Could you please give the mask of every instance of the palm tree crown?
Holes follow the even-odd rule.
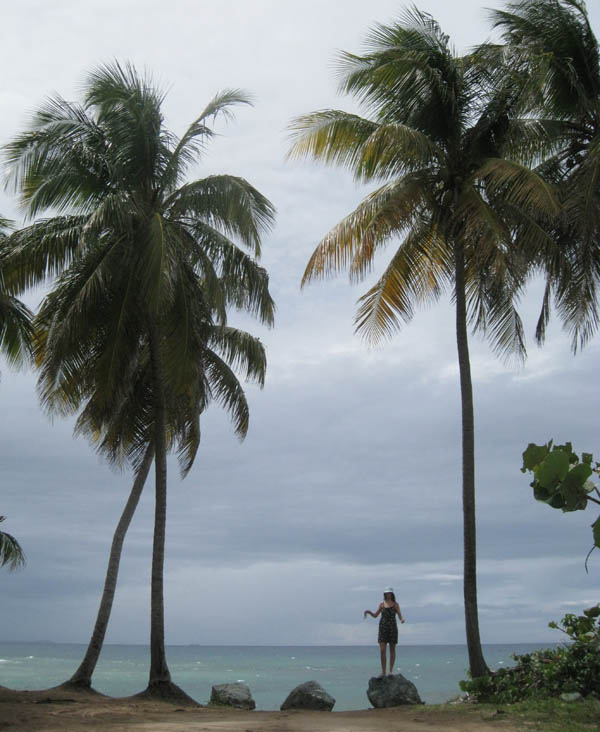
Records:
[[[403,241],[380,280],[363,296],[356,320],[358,332],[372,342],[390,335],[413,316],[415,305],[441,296],[454,282],[454,249],[458,241],[472,265],[465,269],[470,323],[488,336],[500,355],[525,354],[521,324],[513,305],[526,280],[527,268],[511,248],[512,234],[508,217],[534,209],[557,210],[550,190],[522,164],[506,155],[517,145],[519,129],[508,120],[521,101],[508,85],[499,93],[494,73],[477,53],[455,58],[447,38],[431,17],[415,9],[406,12],[400,24],[376,27],[367,40],[368,53],[360,57],[345,52],[340,59],[341,91],[355,95],[371,115],[366,118],[331,109],[299,117],[292,125],[295,139],[291,156],[310,156],[351,168],[357,180],[384,182],[322,240],[308,263],[303,284],[347,267],[355,281],[369,275],[376,253],[398,235]]]
[[[590,339],[600,324],[598,285],[600,274],[600,187],[598,183],[600,168],[600,48],[588,17],[585,4],[579,0],[521,0],[508,3],[505,9],[491,12],[493,23],[502,31],[505,49],[529,80],[528,113],[536,119],[546,149],[538,171],[560,190],[560,214],[548,220],[537,220],[524,229],[526,239],[531,228],[540,225],[549,234],[539,248],[539,266],[545,275],[547,284],[537,331],[537,341],[543,342],[553,297],[565,327],[572,337],[572,346],[575,351]]]

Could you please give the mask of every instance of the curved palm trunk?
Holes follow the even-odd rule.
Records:
[[[464,250],[462,244],[457,243],[455,249],[456,325],[456,335],[460,377],[462,413],[462,465],[464,540],[464,596],[466,635],[469,658],[470,672],[473,678],[486,675],[490,673],[483,656],[479,632],[477,596],[476,559],[475,481],[474,448],[474,419],[473,396],[468,341],[464,265]]]
[[[103,593],[100,604],[95,625],[86,653],[80,665],[73,675],[66,684],[87,688],[91,687],[91,681],[102,647],[111,612],[117,581],[121,554],[124,540],[144,487],[154,455],[154,448],[151,443],[147,449],[142,462],[137,472],[129,497],[114,533],[105,580]]]

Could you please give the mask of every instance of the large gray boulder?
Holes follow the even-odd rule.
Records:
[[[254,710],[256,705],[251,695],[249,687],[245,684],[240,682],[234,683],[226,683],[212,686],[210,704],[235,707],[250,710]]]
[[[391,707],[405,705],[417,705],[423,703],[414,684],[399,673],[392,676],[376,677],[370,678],[368,685],[367,695],[372,705],[377,708]]]
[[[327,693],[319,683],[315,681],[308,681],[294,688],[280,707],[282,711],[289,709],[297,709],[327,711],[331,711],[335,703],[335,699]]]

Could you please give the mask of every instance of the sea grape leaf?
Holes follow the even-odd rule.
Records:
[[[561,451],[567,453],[568,457],[570,463],[575,463],[579,462],[579,458],[573,451],[572,447],[572,443],[568,442],[563,445],[556,445],[553,447],[553,451]]]
[[[563,481],[569,471],[569,456],[564,450],[554,450],[546,456],[546,457],[534,470],[534,474],[537,481],[544,487],[553,488]]]
[[[537,500],[543,502],[547,502],[553,497],[554,493],[547,488],[541,485],[538,481],[534,481],[531,485],[533,487],[534,497]]]
[[[558,488],[558,490],[564,498],[565,502],[563,509],[566,512],[585,509],[587,505],[587,492],[584,486],[586,481],[592,473],[591,467],[587,464],[583,463],[579,463],[570,470]]]
[[[551,442],[546,445],[539,446],[531,442],[521,456],[523,456],[523,465],[521,470],[524,474],[528,470],[533,471],[536,466],[543,461],[550,451]]]
[[[593,457],[592,453],[587,453],[583,452],[581,457],[581,461],[584,463],[591,465],[592,461],[593,461]]]

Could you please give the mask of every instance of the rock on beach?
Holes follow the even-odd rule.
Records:
[[[373,677],[369,680],[367,693],[370,703],[376,708],[381,708],[405,705],[418,705],[423,703],[415,686],[413,683],[400,674],[394,674],[393,676]]]
[[[308,681],[294,688],[280,707],[281,711],[289,709],[299,709],[323,711],[331,711],[335,703],[335,699],[325,691],[321,685],[315,681]]]
[[[212,686],[210,704],[234,707],[249,710],[254,710],[256,705],[249,688],[246,684],[239,682],[234,683],[227,683]]]

